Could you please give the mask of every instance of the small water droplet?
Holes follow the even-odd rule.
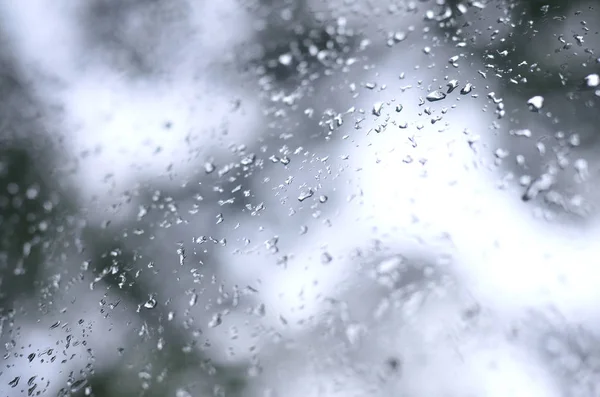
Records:
[[[197,302],[198,298],[198,294],[194,293],[191,296],[189,303],[189,306],[194,306]]]
[[[459,83],[458,80],[454,79],[448,82],[446,86],[447,86],[447,93],[449,94],[453,92],[458,86]]]
[[[319,198],[319,202],[322,203],[326,203],[328,199],[329,198],[325,195],[321,195]]]
[[[326,264],[331,263],[333,259],[331,255],[327,252],[323,252],[321,255],[321,263]]]
[[[214,328],[222,324],[222,317],[221,313],[216,313],[208,324],[209,329],[210,328]]]
[[[407,36],[405,32],[399,31],[401,32],[398,32],[394,33],[393,38],[395,42],[400,42],[406,39]]]
[[[461,89],[460,94],[462,95],[466,95],[470,93],[473,89],[473,85],[470,83],[468,83]]]
[[[253,312],[255,315],[263,317],[266,313],[266,311],[264,303],[261,303],[253,309]]]
[[[446,98],[446,94],[440,91],[436,90],[434,91],[433,91],[426,96],[426,99],[431,102],[433,102],[445,99]]]
[[[298,201],[302,202],[307,199],[313,196],[314,195],[314,191],[310,188],[302,192],[301,193],[298,197]]]
[[[376,102],[373,106],[372,111],[373,115],[378,116],[380,116],[383,105],[383,103],[381,102]]]
[[[192,397],[192,396],[187,390],[180,388],[176,390],[175,397]]]
[[[215,171],[216,168],[214,164],[210,162],[206,162],[204,165],[204,169],[207,175]]]
[[[523,129],[521,130],[517,130],[512,133],[516,136],[521,136],[526,137],[528,138],[532,136],[532,134],[531,130],[527,129]]]

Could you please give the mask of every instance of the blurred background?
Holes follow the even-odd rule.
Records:
[[[528,0],[225,0],[218,2],[182,0],[31,0],[24,2],[0,0],[0,334],[3,364],[0,370],[0,396],[413,396],[417,397],[600,396],[600,271],[596,270],[600,253],[598,132],[600,9],[594,1]]]

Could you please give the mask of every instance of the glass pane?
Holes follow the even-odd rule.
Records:
[[[600,352],[598,348],[600,289],[599,254],[597,130],[600,95],[599,7],[592,1],[458,0],[226,0],[222,1],[158,0],[37,0],[28,2],[0,1],[0,90],[0,335],[4,364],[0,372],[0,391],[6,396],[299,396],[597,397],[600,393]]]

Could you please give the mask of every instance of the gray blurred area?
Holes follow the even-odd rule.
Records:
[[[4,349],[0,380],[0,396],[387,396],[594,397],[600,395],[599,249],[597,131],[600,90],[598,47],[599,6],[586,1],[454,0],[386,1],[340,0],[228,0],[220,2],[177,0],[6,1],[0,1],[0,350]]]

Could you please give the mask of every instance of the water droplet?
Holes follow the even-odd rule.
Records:
[[[319,202],[322,203],[326,203],[328,199],[329,198],[325,195],[321,195],[319,198]]]
[[[537,111],[541,110],[544,104],[544,97],[542,96],[534,96],[527,101],[527,105],[528,105],[531,111]]]
[[[327,252],[323,252],[321,255],[321,263],[326,264],[330,263],[333,259],[331,255]]]
[[[144,304],[144,307],[147,309],[153,309],[157,306],[157,302],[155,298],[151,296]]]
[[[395,42],[400,42],[406,39],[407,36],[405,32],[399,31],[401,32],[398,32],[394,33],[393,38]]]
[[[346,329],[346,336],[349,342],[354,345],[358,343],[359,342],[361,338],[366,332],[365,327],[360,324],[350,324]]]
[[[447,84],[447,93],[449,94],[453,92],[458,86],[459,83],[458,80],[454,79],[452,80],[450,80]]]
[[[194,292],[191,296],[189,303],[189,306],[193,306],[197,303],[198,297],[199,296],[195,293]]]
[[[298,197],[298,201],[302,202],[307,199],[313,196],[314,195],[314,191],[310,188],[302,192],[301,193]]]
[[[372,111],[373,115],[378,116],[380,116],[383,105],[383,103],[381,102],[376,102],[373,106]]]
[[[431,102],[433,102],[445,99],[446,98],[446,94],[440,91],[436,90],[434,91],[433,91],[426,96],[426,99]]]
[[[206,162],[204,166],[204,167],[206,174],[209,174],[215,171],[215,167],[216,168],[214,164],[210,162]]]
[[[222,324],[222,317],[221,313],[216,313],[208,324],[209,329],[210,328],[214,328]]]
[[[586,180],[588,173],[588,162],[584,159],[581,158],[576,160],[575,161],[573,165],[579,176],[582,180]]]
[[[27,357],[29,362],[32,362],[35,358],[36,355],[34,354],[36,353],[32,353],[27,356],[29,357]]]
[[[596,86],[600,85],[600,76],[597,74],[591,74],[585,77],[585,82],[588,87],[598,87]]]
[[[16,377],[11,381],[7,384],[13,388],[17,386],[19,382],[20,378],[18,375],[17,377]]]
[[[87,379],[81,379],[76,381],[70,385],[70,391],[71,393],[75,393],[81,389],[86,385],[87,385]]]
[[[461,89],[460,94],[462,95],[466,95],[470,93],[473,89],[473,85],[470,83],[468,83]]]
[[[290,53],[286,53],[280,55],[278,60],[282,65],[287,66],[291,65],[293,58],[291,54]]]
[[[175,397],[192,397],[192,396],[187,390],[180,388],[176,390]]]
[[[263,317],[266,313],[266,311],[264,303],[261,303],[253,309],[253,313],[258,316]]]
[[[555,182],[555,176],[549,173],[545,173],[538,178],[533,181],[526,190],[522,197],[523,201],[528,201],[536,197],[540,192],[549,190]]]
[[[528,138],[532,136],[532,134],[531,130],[527,129],[523,129],[521,130],[517,130],[511,133],[514,134],[516,136],[521,136],[526,137]]]

